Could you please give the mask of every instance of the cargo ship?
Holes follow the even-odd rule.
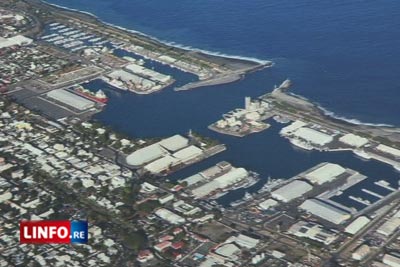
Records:
[[[95,93],[81,86],[79,86],[74,89],[74,91],[75,93],[89,99],[97,102],[104,103],[104,104],[108,102],[108,98],[105,94],[101,89],[99,90]]]

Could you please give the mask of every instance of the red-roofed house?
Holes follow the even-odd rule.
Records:
[[[144,263],[154,258],[154,257],[153,253],[149,250],[141,250],[138,255],[137,260],[142,263]]]
[[[182,258],[182,254],[177,252],[173,252],[172,254],[174,258],[174,260],[178,260]]]
[[[196,234],[192,233],[191,236],[192,238],[200,242],[205,243],[203,242],[208,242],[209,240],[209,239],[202,237]]]
[[[174,239],[174,237],[170,235],[165,235],[163,236],[158,239],[159,241],[160,242],[169,241]]]
[[[176,250],[183,248],[183,246],[186,244],[182,241],[178,241],[180,242],[176,242],[171,245],[172,248]]]
[[[169,241],[165,241],[163,242],[162,242],[154,246],[154,250],[155,249],[160,252],[161,252],[167,248],[171,246],[172,243]]]
[[[173,234],[176,235],[184,231],[183,230],[182,228],[176,228],[173,230]]]

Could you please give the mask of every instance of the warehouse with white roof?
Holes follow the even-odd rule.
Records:
[[[289,125],[281,129],[280,133],[283,135],[289,134],[297,130],[298,129],[307,125],[305,122],[298,120],[295,121]]]
[[[321,201],[316,199],[308,199],[299,206],[299,208],[305,210],[305,211],[323,219],[332,223],[336,224],[340,224],[344,222],[349,219],[350,219],[351,215],[347,212]]]
[[[172,78],[171,76],[162,74],[152,70],[136,64],[130,64],[125,67],[125,68],[133,73],[143,76],[142,75],[149,77],[151,80],[163,83],[165,83],[169,82]]]
[[[364,216],[360,216],[352,222],[345,228],[345,232],[349,234],[353,235],[357,233],[365,227],[370,221],[370,219]]]
[[[136,84],[140,84],[145,88],[151,88],[155,86],[156,85],[155,82],[152,81],[139,76],[123,70],[116,70],[109,74],[108,73],[108,77],[110,77],[114,79],[120,79],[125,82],[127,83],[132,82]]]
[[[67,105],[71,107],[80,111],[86,110],[94,107],[95,106],[94,102],[87,99],[79,96],[63,89],[57,89],[47,93],[47,96],[59,102]]]
[[[155,160],[160,158],[164,155],[168,153],[165,149],[164,149],[157,143],[152,145],[151,145],[138,150],[129,155],[126,159],[126,161],[129,165],[136,166],[140,166],[147,163]]]
[[[400,225],[400,211],[399,211],[390,218],[377,229],[377,233],[378,233],[387,237],[392,235],[395,231],[399,229]]]
[[[182,163],[183,164],[195,159],[203,154],[203,150],[193,145],[189,146],[189,140],[181,135],[174,135],[174,136],[164,139],[156,143],[140,149],[132,153],[126,158],[126,162],[130,165],[137,167],[145,165],[143,169],[155,174],[160,173],[172,167]]]
[[[179,160],[169,155],[167,155],[150,163],[145,166],[144,169],[152,173],[160,173],[166,170],[175,165],[179,162]]]
[[[305,178],[314,184],[318,184],[320,185],[324,183],[332,181],[338,177],[339,176],[346,172],[346,169],[345,169],[339,165],[330,163],[327,163],[322,166],[321,166],[316,169],[305,175]]]
[[[237,254],[241,251],[239,247],[237,245],[230,243],[225,243],[227,244],[222,244],[222,245],[215,249],[215,253],[226,258],[227,258],[235,260],[239,257],[235,254]],[[214,266],[213,264],[212,266]]]
[[[193,145],[188,147],[187,147],[180,150],[173,154],[174,157],[182,161],[182,162],[186,162],[191,160],[203,154],[203,150]]]
[[[170,163],[185,160],[192,157],[202,153],[202,150],[194,146],[187,147],[189,143],[188,139],[180,135],[174,135],[174,136],[164,139],[156,143],[138,150],[129,155],[126,160],[129,165],[136,166],[140,166],[159,159],[164,156],[170,153],[178,152],[171,156],[177,159],[174,161],[170,156],[148,167],[153,170],[153,168],[157,169],[159,168],[163,169],[165,164],[167,167]],[[185,150],[186,147],[189,150]]]
[[[229,243],[235,242],[233,243],[235,243],[241,247],[244,247],[248,249],[251,249],[256,247],[260,241],[261,240],[257,239],[241,234],[237,235],[239,236],[233,236],[229,238],[224,242]]]
[[[350,133],[339,138],[339,141],[350,146],[354,147],[359,148],[366,145],[369,142],[367,138],[364,138],[360,136]]]
[[[278,202],[272,199],[268,199],[258,204],[259,208],[263,210],[267,210],[279,204],[278,203]]]
[[[299,180],[295,180],[287,184],[272,192],[271,194],[274,199],[284,202],[289,202],[297,198],[302,196],[313,189],[313,186],[312,186],[308,183],[304,181]]]
[[[248,171],[243,168],[233,168],[232,170],[225,174],[215,179],[210,182],[200,186],[192,190],[192,193],[195,198],[201,198],[206,196],[216,190],[225,188],[239,182],[247,177],[248,177]]]
[[[306,141],[314,145],[321,146],[323,146],[333,141],[333,136],[329,135],[313,129],[305,127],[301,127],[292,133],[294,136]]]
[[[191,186],[196,184],[206,179],[204,178],[206,177],[202,176],[199,172],[198,174],[193,175],[184,179],[179,182],[183,183],[183,182],[187,183],[187,186]]]
[[[162,208],[159,208],[155,213],[157,216],[166,221],[167,221],[172,224],[180,224],[185,223],[185,219],[182,217],[166,209]]]
[[[28,45],[32,43],[34,41],[31,39],[21,35],[18,35],[13,37],[7,38],[0,37],[0,49],[3,48],[19,45],[18,46],[24,45]]]
[[[381,144],[377,146],[376,149],[382,152],[393,155],[394,156],[397,158],[400,158],[400,150],[398,149],[393,148],[382,144]]]
[[[302,221],[299,221],[291,226],[288,231],[289,233],[299,237],[303,237],[307,238],[323,243],[327,245],[331,244],[337,237],[334,233],[325,229],[320,225],[315,223]]]
[[[175,135],[168,138],[162,140],[158,143],[166,149],[172,152],[175,152],[179,150],[188,146],[189,144],[189,143],[188,139],[180,135]]]
[[[238,182],[242,180],[247,177],[249,175],[246,169],[242,168],[233,168],[231,171],[215,179],[215,180],[219,182],[221,186],[226,187],[233,184]]]
[[[399,256],[395,256],[390,254],[385,254],[382,259],[382,262],[388,266],[393,267],[400,267],[400,258]]]

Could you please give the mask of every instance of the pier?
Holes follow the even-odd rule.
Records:
[[[394,188],[390,186],[388,182],[384,180],[381,180],[373,183],[375,184],[393,192],[394,192],[398,191]]]
[[[353,200],[363,205],[368,206],[372,203],[368,200],[365,200],[359,197],[355,197],[351,195],[350,197],[349,195],[349,199]]]
[[[362,191],[368,194],[378,198],[381,199],[385,197],[386,196],[383,196],[379,194],[364,188],[363,187]]]

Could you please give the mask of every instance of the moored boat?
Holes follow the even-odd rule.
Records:
[[[91,100],[102,103],[106,103],[108,102],[108,98],[104,92],[101,89],[99,90],[95,93],[81,86],[79,86],[74,89],[74,91],[75,93]]]

